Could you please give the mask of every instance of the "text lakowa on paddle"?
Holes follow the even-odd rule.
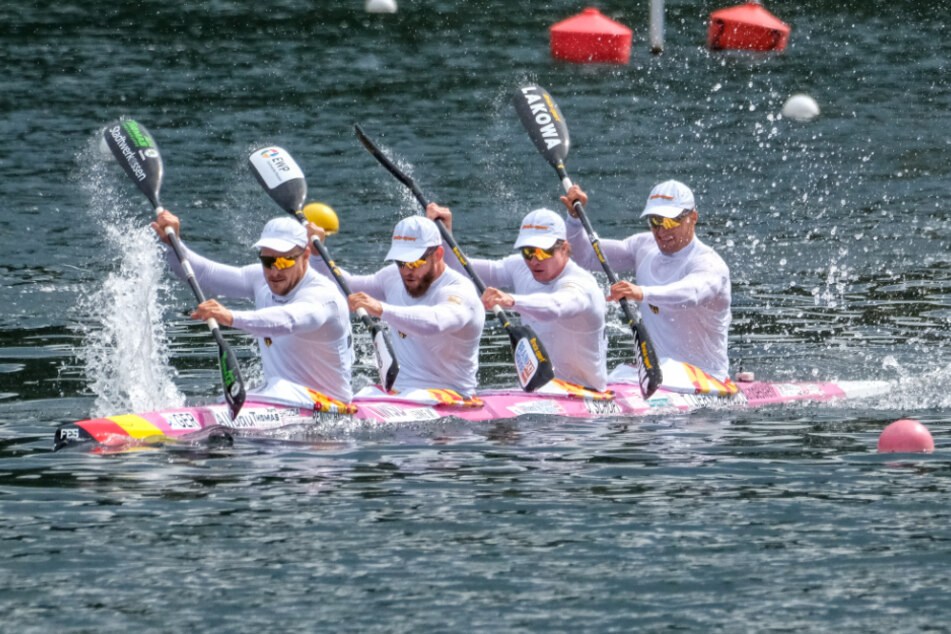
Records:
[[[522,92],[534,118],[539,127],[539,131],[544,138],[549,150],[562,142],[552,120],[560,121],[557,112],[547,94],[543,96],[532,93],[537,89],[536,85],[522,88]]]

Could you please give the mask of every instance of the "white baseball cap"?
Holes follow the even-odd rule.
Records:
[[[306,230],[302,224],[295,219],[288,216],[282,216],[270,220],[265,226],[258,241],[252,247],[256,249],[269,248],[277,252],[290,252],[296,247],[306,247],[308,243]]]
[[[391,246],[385,258],[387,260],[395,260],[403,262],[413,262],[421,258],[428,248],[441,245],[442,241],[439,231],[434,221],[419,215],[402,219],[394,228]]]
[[[550,248],[559,240],[566,240],[566,227],[561,215],[547,208],[541,208],[533,211],[524,217],[514,248],[518,249],[525,246],[546,249]]]
[[[681,182],[674,180],[668,180],[655,186],[651,191],[644,209],[640,217],[654,215],[669,218],[675,218],[687,210],[693,210],[695,206],[695,201],[691,190]]]

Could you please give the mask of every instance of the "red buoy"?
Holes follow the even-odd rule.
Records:
[[[922,452],[931,454],[934,450],[934,442],[931,433],[918,421],[911,419],[902,419],[889,424],[880,435],[878,443],[878,453],[917,453]]]
[[[629,61],[632,38],[632,30],[600,13],[598,9],[589,7],[579,14],[561,21],[550,27],[551,54],[555,58],[577,63],[592,63],[603,62],[625,64]]]
[[[750,50],[755,51],[782,51],[786,47],[791,28],[770,13],[756,1],[751,1],[741,5],[716,11],[711,14],[708,35],[708,45],[710,49]]]

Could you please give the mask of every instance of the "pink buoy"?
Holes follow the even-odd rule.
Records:
[[[933,437],[926,427],[917,421],[910,419],[901,419],[889,424],[880,435],[878,443],[878,453],[932,453],[934,449]]]
[[[708,34],[708,47],[715,50],[722,49],[762,51],[782,51],[786,47],[790,31],[790,27],[770,13],[756,1],[745,2],[745,4],[719,10],[711,13]]]
[[[579,14],[561,21],[550,27],[551,54],[555,58],[577,63],[595,63],[602,62],[624,64],[629,62],[632,38],[632,30],[600,13],[598,9],[589,7]]]

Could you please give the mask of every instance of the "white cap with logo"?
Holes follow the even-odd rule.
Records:
[[[300,222],[288,216],[282,216],[268,221],[261,233],[260,239],[253,245],[254,249],[268,248],[278,252],[290,252],[296,247],[306,247],[308,243],[306,230]]]
[[[442,245],[442,240],[438,228],[432,220],[422,216],[409,216],[398,223],[394,229],[391,246],[384,260],[395,260],[403,262],[412,262],[420,260],[428,248]]]
[[[566,240],[566,226],[561,215],[547,208],[541,208],[533,211],[524,217],[514,248],[529,247],[536,247],[544,249],[550,248],[559,240]]]
[[[669,218],[675,218],[687,210],[695,209],[694,197],[691,190],[681,182],[674,180],[668,180],[655,186],[651,191],[644,209],[640,217],[654,215]]]

